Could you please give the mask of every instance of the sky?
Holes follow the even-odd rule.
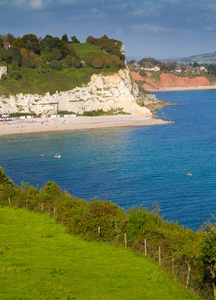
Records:
[[[120,0],[0,0],[0,34],[12,33],[16,37],[21,37],[26,34],[32,33],[39,37],[43,38],[48,34],[52,36],[61,38],[66,33],[70,41],[72,36],[76,36],[80,42],[85,42],[88,36],[92,36],[98,38],[106,34],[110,38],[116,39],[122,41],[125,46],[125,51],[127,60],[134,59],[136,60],[147,57],[152,57],[157,59],[183,57],[206,53],[212,53],[216,51],[216,0],[136,0],[132,1]]]

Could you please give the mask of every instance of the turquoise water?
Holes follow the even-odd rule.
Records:
[[[216,89],[207,91],[192,91],[156,93],[157,98],[180,104],[181,105],[165,107],[159,115],[175,122],[174,124],[159,126],[127,128],[104,129],[74,132],[66,132],[31,134],[4,137],[0,137],[0,164],[5,170],[8,176],[18,185],[23,181],[35,185],[43,186],[48,180],[53,180],[64,190],[75,196],[86,199],[91,199],[95,197],[109,200],[128,210],[132,205],[136,206],[143,205],[151,210],[153,202],[157,201],[161,208],[160,214],[166,219],[177,221],[185,226],[197,229],[216,211]],[[58,152],[62,153],[62,159],[55,159],[54,155]],[[44,158],[40,157],[40,153],[46,154]],[[193,176],[186,176],[189,171]]]

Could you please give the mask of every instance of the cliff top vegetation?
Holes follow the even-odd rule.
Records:
[[[0,82],[0,95],[8,95],[22,93],[24,94],[31,93],[43,94],[47,92],[53,93],[56,91],[66,91],[89,82],[92,74],[102,72],[105,74],[115,73],[118,69],[125,67],[125,58],[121,42],[116,40],[110,39],[105,35],[100,38],[95,38],[91,36],[87,37],[86,43],[80,43],[78,39],[73,35],[70,42],[65,34],[60,38],[47,35],[43,38],[39,38],[35,35],[30,33],[25,35],[21,38],[16,38],[11,34],[0,36],[0,66],[7,66],[7,74],[2,75]]]
[[[25,209],[48,215],[65,226],[68,232],[79,236],[89,241],[94,241],[107,242],[111,244],[120,245],[142,254],[156,261],[163,266],[163,268],[175,277],[187,289],[197,293],[206,299],[215,299],[216,289],[216,228],[214,223],[209,223],[196,232],[178,225],[180,224],[164,220],[159,216],[160,210],[158,203],[154,203],[153,208],[151,212],[143,207],[136,208],[132,207],[127,213],[121,208],[114,204],[108,201],[94,199],[90,202],[70,196],[66,191],[62,191],[54,182],[50,181],[45,184],[43,188],[37,188],[32,186],[28,183],[22,183],[20,187],[15,185],[5,173],[4,169],[0,167],[0,207],[6,206]],[[0,254],[7,256],[7,245],[3,244]]]

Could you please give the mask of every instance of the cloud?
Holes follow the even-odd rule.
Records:
[[[12,0],[11,3],[6,3],[8,4],[8,8],[14,8],[23,10],[27,11],[28,10],[39,10],[44,8],[53,0]]]
[[[204,29],[204,30],[209,32],[216,31],[216,26],[209,26],[207,27],[202,28]]]
[[[30,3],[30,7],[33,9],[39,9],[43,7],[43,5],[42,0],[31,0]]]
[[[133,25],[132,27],[135,31],[140,32],[149,32],[153,33],[164,32],[169,32],[173,30],[174,29],[169,28],[165,28],[161,26],[156,25],[144,24],[136,24],[138,25]]]

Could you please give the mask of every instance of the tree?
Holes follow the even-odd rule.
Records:
[[[23,48],[27,48],[27,46],[25,42],[20,38],[19,37],[15,39],[13,43],[13,47],[15,48],[22,49]]]
[[[211,64],[207,66],[208,73],[211,75],[212,75],[216,76],[216,65]]]
[[[193,63],[193,68],[198,67],[199,67],[199,64],[196,62]]]
[[[88,36],[86,40],[86,43],[95,44],[96,42],[96,38],[95,38],[92,36]]]
[[[68,43],[68,38],[67,34],[64,34],[62,37],[62,41],[66,43]]]
[[[46,53],[52,52],[55,49],[59,49],[62,55],[62,57],[65,57],[68,53],[68,49],[66,43],[60,40],[59,38],[55,37],[54,38],[51,36],[47,35],[42,41],[43,45],[43,48]]]
[[[22,38],[23,41],[26,45],[28,49],[33,51],[38,54],[40,54],[41,47],[38,39],[36,35],[29,33],[31,34],[24,35]]]
[[[80,43],[80,41],[75,37],[77,36],[73,36],[71,37],[72,43]]]
[[[15,39],[14,35],[10,33],[8,33],[6,37],[6,41],[10,43],[11,44],[13,44],[13,42]]]
[[[68,55],[73,57],[77,57],[77,56],[74,46],[71,44],[67,44]]]
[[[3,40],[0,36],[0,47],[3,47],[4,45]]]

